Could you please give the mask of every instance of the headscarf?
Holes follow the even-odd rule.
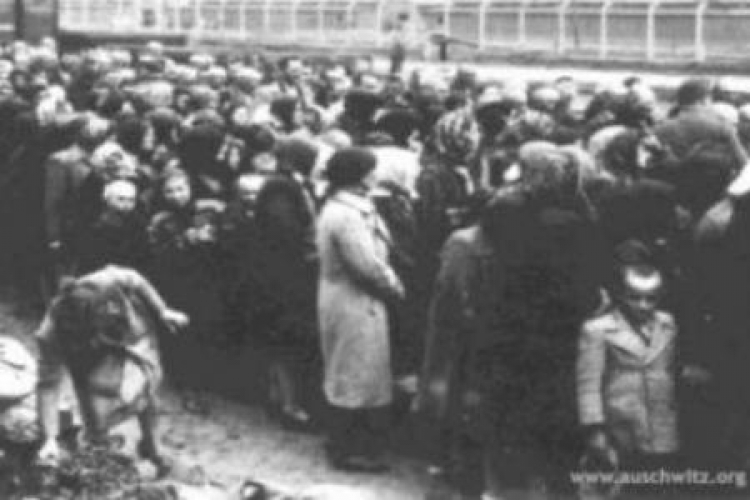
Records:
[[[435,130],[435,145],[439,154],[448,160],[461,163],[465,163],[469,157],[474,151],[478,142],[478,129],[477,124],[468,111],[462,109],[448,113],[441,118],[436,125]]]
[[[315,165],[319,150],[318,146],[314,143],[310,141],[298,138],[289,138],[280,141],[278,145],[277,154],[281,168],[300,173],[305,177],[309,177]]]
[[[521,165],[521,182],[533,198],[543,200],[547,202],[578,206],[590,218],[596,218],[594,206],[589,199],[585,189],[587,180],[594,177],[592,162],[589,155],[578,148],[569,146],[559,147],[551,143],[543,141],[532,141],[523,145],[519,152],[519,158]]]
[[[408,147],[408,141],[410,137],[419,127],[419,120],[415,113],[410,110],[402,109],[387,112],[377,119],[376,124],[376,129],[386,133],[392,137],[396,145],[404,148]]]

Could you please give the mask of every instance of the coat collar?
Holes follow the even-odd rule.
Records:
[[[647,364],[653,361],[671,342],[675,334],[675,329],[658,314],[653,320],[644,326],[644,333],[648,340],[640,333],[635,330],[629,321],[627,321],[620,311],[614,310],[611,316],[614,323],[612,328],[607,332],[607,339],[610,344],[631,355],[634,360]]]
[[[350,191],[339,191],[333,196],[333,200],[353,208],[359,211],[364,215],[372,215],[375,211],[375,207],[371,199],[365,196],[360,195]]]
[[[333,196],[332,200],[353,208],[361,213],[364,218],[369,221],[376,235],[388,245],[393,247],[394,243],[391,234],[385,223],[379,215],[373,202],[369,197],[357,194],[350,191],[339,191]]]

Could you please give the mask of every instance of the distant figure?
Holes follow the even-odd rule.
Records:
[[[392,27],[391,36],[390,61],[391,61],[390,72],[393,75],[400,75],[407,55],[406,44],[406,35],[407,33],[406,26],[409,20],[408,14],[403,13],[399,15],[397,20]]]

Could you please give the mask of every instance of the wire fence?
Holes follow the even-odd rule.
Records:
[[[400,23],[407,26],[405,40],[413,48],[425,47],[437,35],[474,46],[479,53],[525,52],[602,59],[633,59],[651,61],[743,60],[750,43],[750,0],[439,0],[435,1],[371,0],[60,0],[60,28],[69,32],[150,35],[187,35],[190,40],[217,42],[254,42],[272,46],[304,46],[365,49],[388,46],[393,34],[390,28]]]

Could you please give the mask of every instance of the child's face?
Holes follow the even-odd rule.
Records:
[[[620,300],[625,314],[637,322],[642,323],[649,321],[654,315],[657,309],[659,302],[661,290],[661,277],[658,275],[647,277],[641,277],[627,272],[623,278],[623,289],[621,293]]]
[[[107,201],[107,205],[112,211],[123,214],[127,214],[133,212],[136,207],[136,202],[137,202],[135,193],[127,192],[120,193],[117,193],[109,197]]]
[[[264,183],[264,177],[257,175],[253,176],[244,176],[239,179],[237,185],[237,196],[243,206],[247,209],[254,209],[258,195]]]
[[[189,202],[192,196],[191,189],[186,179],[178,176],[167,181],[164,187],[163,195],[166,201],[172,206],[178,208],[185,207]]]

